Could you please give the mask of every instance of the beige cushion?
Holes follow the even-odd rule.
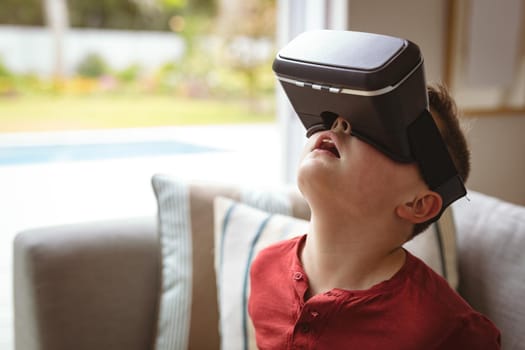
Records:
[[[453,210],[449,207],[444,212],[439,220],[432,225],[424,232],[405,244],[404,247],[413,254],[421,259],[435,271],[447,280],[449,284],[453,289],[457,289],[459,280],[457,261],[458,257],[456,238],[456,228],[453,215]]]
[[[298,235],[308,233],[309,221],[299,219],[284,215],[269,213],[223,197],[217,197],[215,201],[215,267],[217,282],[220,318],[221,349],[256,349],[253,327],[247,313],[247,304],[249,289],[249,269],[253,259],[261,249],[280,240],[291,238]]]

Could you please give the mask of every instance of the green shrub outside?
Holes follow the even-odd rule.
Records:
[[[76,71],[79,76],[91,78],[97,78],[102,76],[106,74],[109,70],[107,64],[101,56],[97,54],[89,53],[85,58],[81,60],[77,67]]]

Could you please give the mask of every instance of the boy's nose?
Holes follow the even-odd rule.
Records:
[[[334,132],[341,132],[350,135],[351,131],[351,127],[349,122],[343,118],[342,117],[338,117],[333,123],[331,129]]]

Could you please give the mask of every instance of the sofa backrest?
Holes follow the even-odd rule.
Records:
[[[469,191],[469,200],[459,200],[453,207],[457,230],[457,236],[460,282],[459,280],[459,292],[472,306],[492,320],[501,331],[502,339],[502,348],[507,349],[523,349],[525,342],[525,333],[523,329],[525,320],[525,207],[509,203],[474,191]]]

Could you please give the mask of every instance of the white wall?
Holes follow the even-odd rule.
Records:
[[[468,137],[472,151],[472,166],[471,177],[468,183],[469,187],[525,206],[525,115],[518,116],[505,116],[472,118],[471,123],[472,130],[468,133]]]
[[[512,202],[525,205],[525,128],[525,115],[497,116],[468,118],[467,123],[471,125],[467,137],[472,151],[472,170],[467,185],[471,189],[486,193]],[[446,2],[441,0],[399,0],[395,1],[373,0],[351,0],[349,8],[349,29],[374,32],[403,37],[416,42],[423,52],[428,82],[440,82],[444,80],[444,75],[447,13],[445,8]]]
[[[347,0],[279,0],[277,10],[277,47],[282,47],[302,32],[309,30],[328,29],[344,30],[347,26],[347,14],[348,4]],[[304,127],[297,116],[280,85],[276,81],[277,91],[277,113],[281,137],[282,152],[281,156],[282,178],[285,183],[295,183],[300,158],[306,139]]]
[[[138,64],[145,69],[153,69],[164,63],[175,61],[181,57],[184,51],[184,42],[182,38],[174,33],[164,32],[109,30],[83,29],[69,29],[64,38],[64,73],[69,74],[73,73],[81,60],[90,53],[98,53],[113,68],[123,69],[132,64]],[[53,40],[51,31],[44,27],[32,27],[0,26],[0,58],[9,69],[18,73],[26,73],[30,72],[49,77],[53,71]]]

